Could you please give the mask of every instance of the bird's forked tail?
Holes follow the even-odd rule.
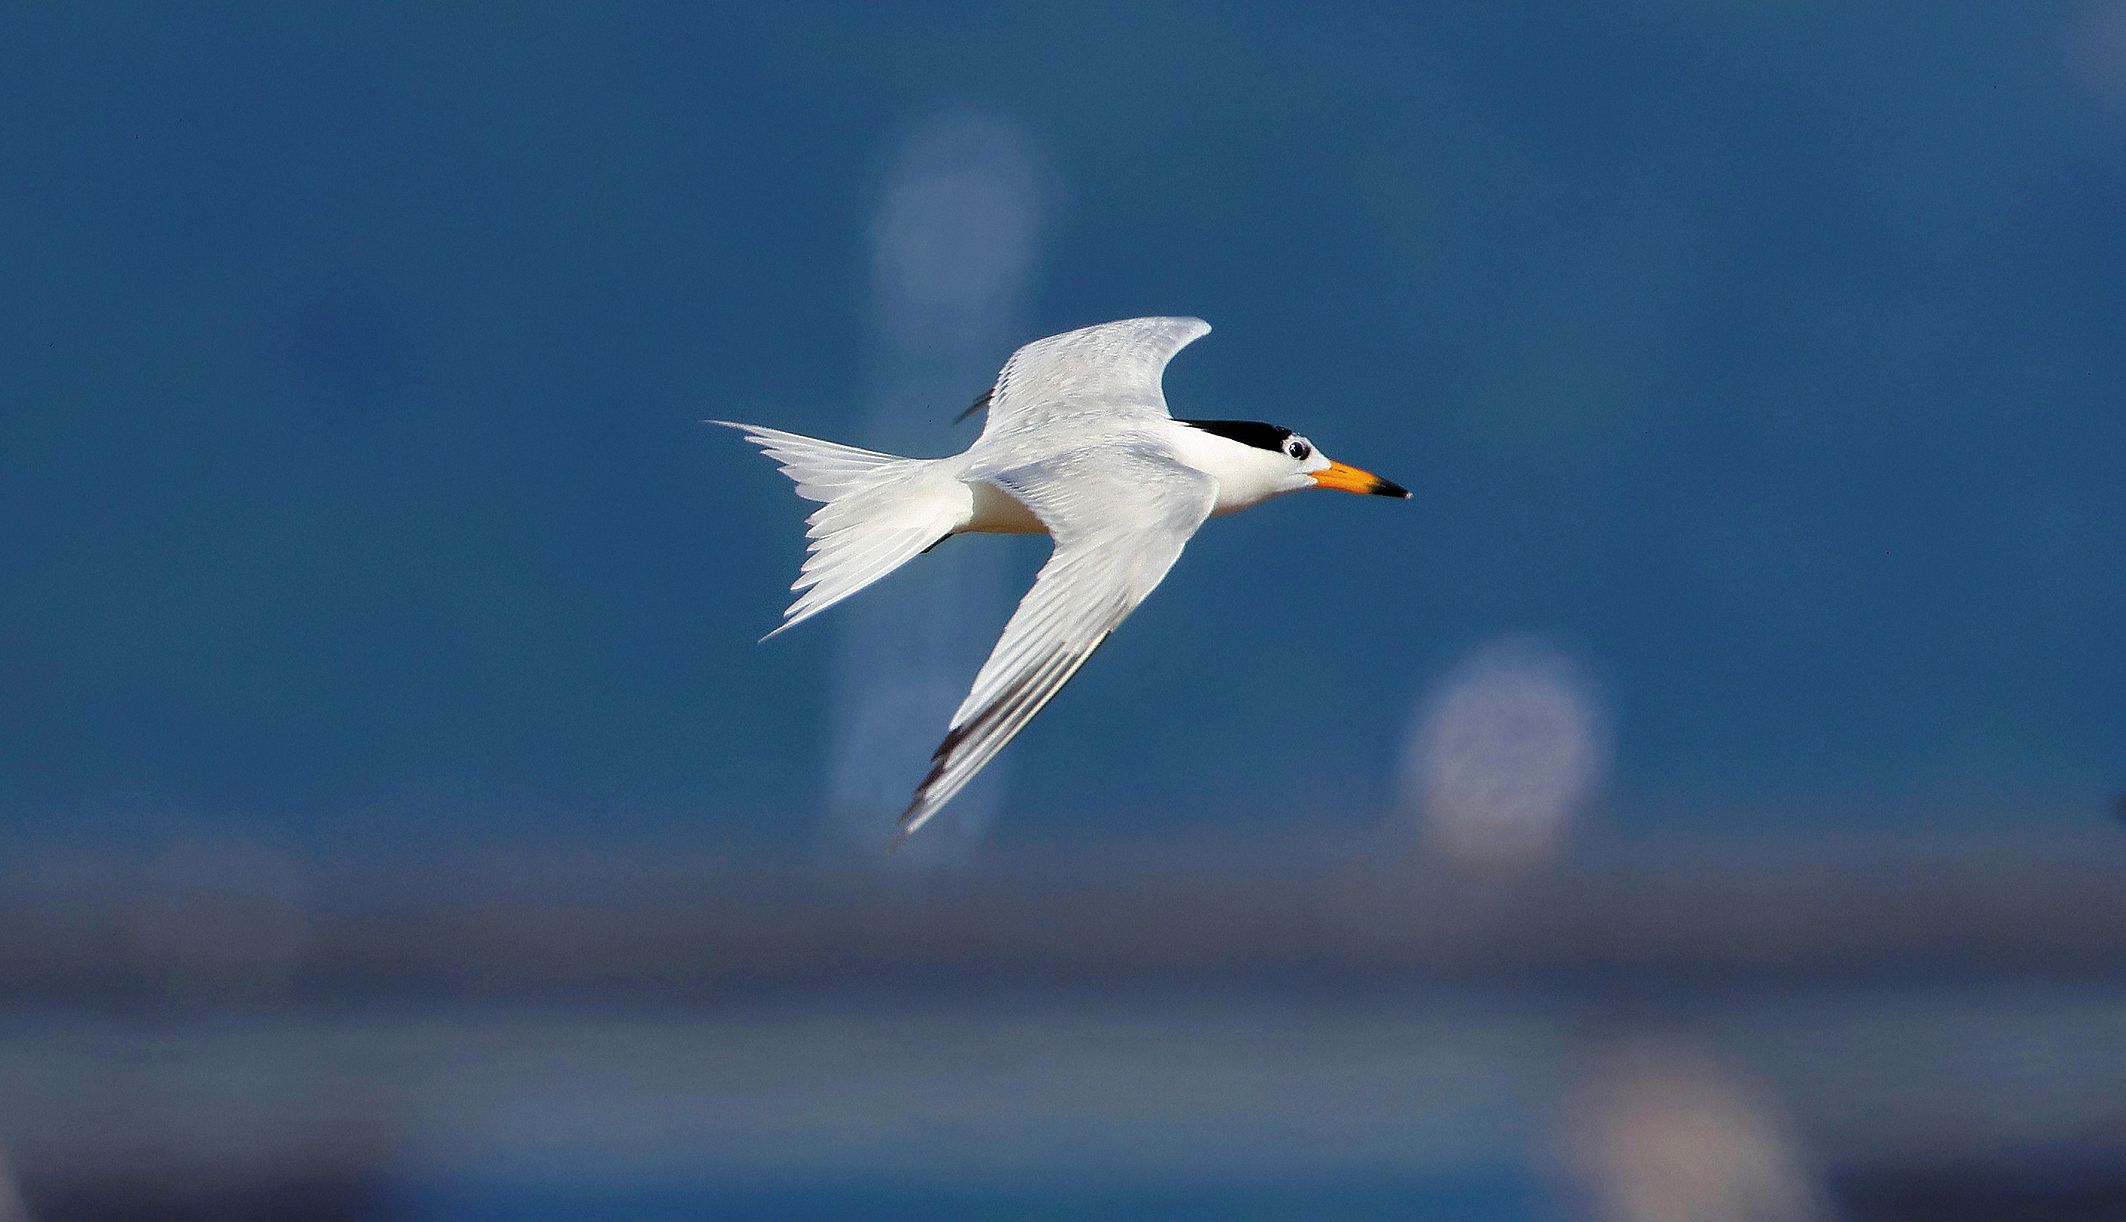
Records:
[[[793,590],[801,592],[771,637],[851,596],[948,536],[966,522],[970,493],[957,479],[937,477],[934,460],[903,458],[750,424],[710,421],[740,430],[795,482],[798,495],[824,503],[808,519],[809,552]]]

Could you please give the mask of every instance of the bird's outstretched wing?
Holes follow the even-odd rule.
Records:
[[[1014,613],[951,722],[930,769],[900,819],[900,839],[915,831],[974,777],[1058,692],[1114,629],[1158,585],[1215,504],[1217,481],[1148,444],[1120,442],[1085,446],[1007,470],[979,474],[1025,504],[1051,530],[1055,549]]]
[[[992,389],[977,405],[987,405],[984,439],[1044,426],[1066,417],[1168,416],[1161,384],[1163,370],[1180,349],[1209,332],[1210,324],[1190,317],[1147,317],[1105,323],[1041,339],[1019,349],[1006,363]]]

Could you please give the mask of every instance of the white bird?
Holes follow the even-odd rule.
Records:
[[[912,459],[849,447],[757,425],[714,421],[742,431],[796,482],[798,495],[825,503],[809,517],[809,554],[792,589],[801,592],[772,636],[818,614],[958,533],[1050,533],[1054,549],[980,670],[900,820],[896,847],[950,801],[1043,707],[1163,578],[1203,520],[1249,507],[1278,495],[1316,486],[1407,499],[1405,488],[1329,459],[1289,429],[1252,421],[1178,420],[1169,415],[1160,382],[1173,354],[1212,329],[1195,317],[1149,317],[1095,325],[1028,343],[1008,360],[993,387],[967,411],[988,408],[984,431],[963,454],[935,459]]]

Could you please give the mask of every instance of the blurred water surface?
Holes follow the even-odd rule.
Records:
[[[1077,848],[995,861],[981,873],[820,879],[806,861],[719,862],[644,846],[632,855],[478,853],[311,872],[298,892],[295,950],[264,922],[273,956],[171,954],[232,928],[230,896],[140,890],[169,864],[42,870],[5,888],[7,1009],[0,1019],[0,1135],[34,1217],[538,1217],[578,1209],[801,1217],[869,1207],[970,1217],[1195,1216],[1217,1208],[1558,1219],[1993,1217],[2009,1206],[2100,1218],[2126,1200],[2126,1014],[2121,843],[1996,843],[1977,853],[1902,842],[1852,843],[1834,868],[1810,844],[1590,846],[1542,871],[1505,878],[1419,855],[1399,819],[1363,840],[1139,844],[1127,863]],[[163,930],[152,942],[132,934],[147,911]]]

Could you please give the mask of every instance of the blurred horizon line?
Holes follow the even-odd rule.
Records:
[[[1615,847],[1513,875],[1461,872],[1380,836],[1285,836],[1216,850],[1177,841],[997,853],[986,872],[920,877],[825,875],[793,856],[781,862],[639,845],[585,859],[570,845],[475,849],[399,862],[307,865],[253,845],[190,848],[158,857],[16,854],[0,885],[0,992],[15,997],[258,1000],[467,986],[498,995],[577,988],[701,998],[884,983],[1319,983],[1328,977],[1358,988],[1713,973],[1730,977],[1927,979],[2115,976],[2126,963],[2126,837],[1791,840],[1736,846],[1680,836]]]

